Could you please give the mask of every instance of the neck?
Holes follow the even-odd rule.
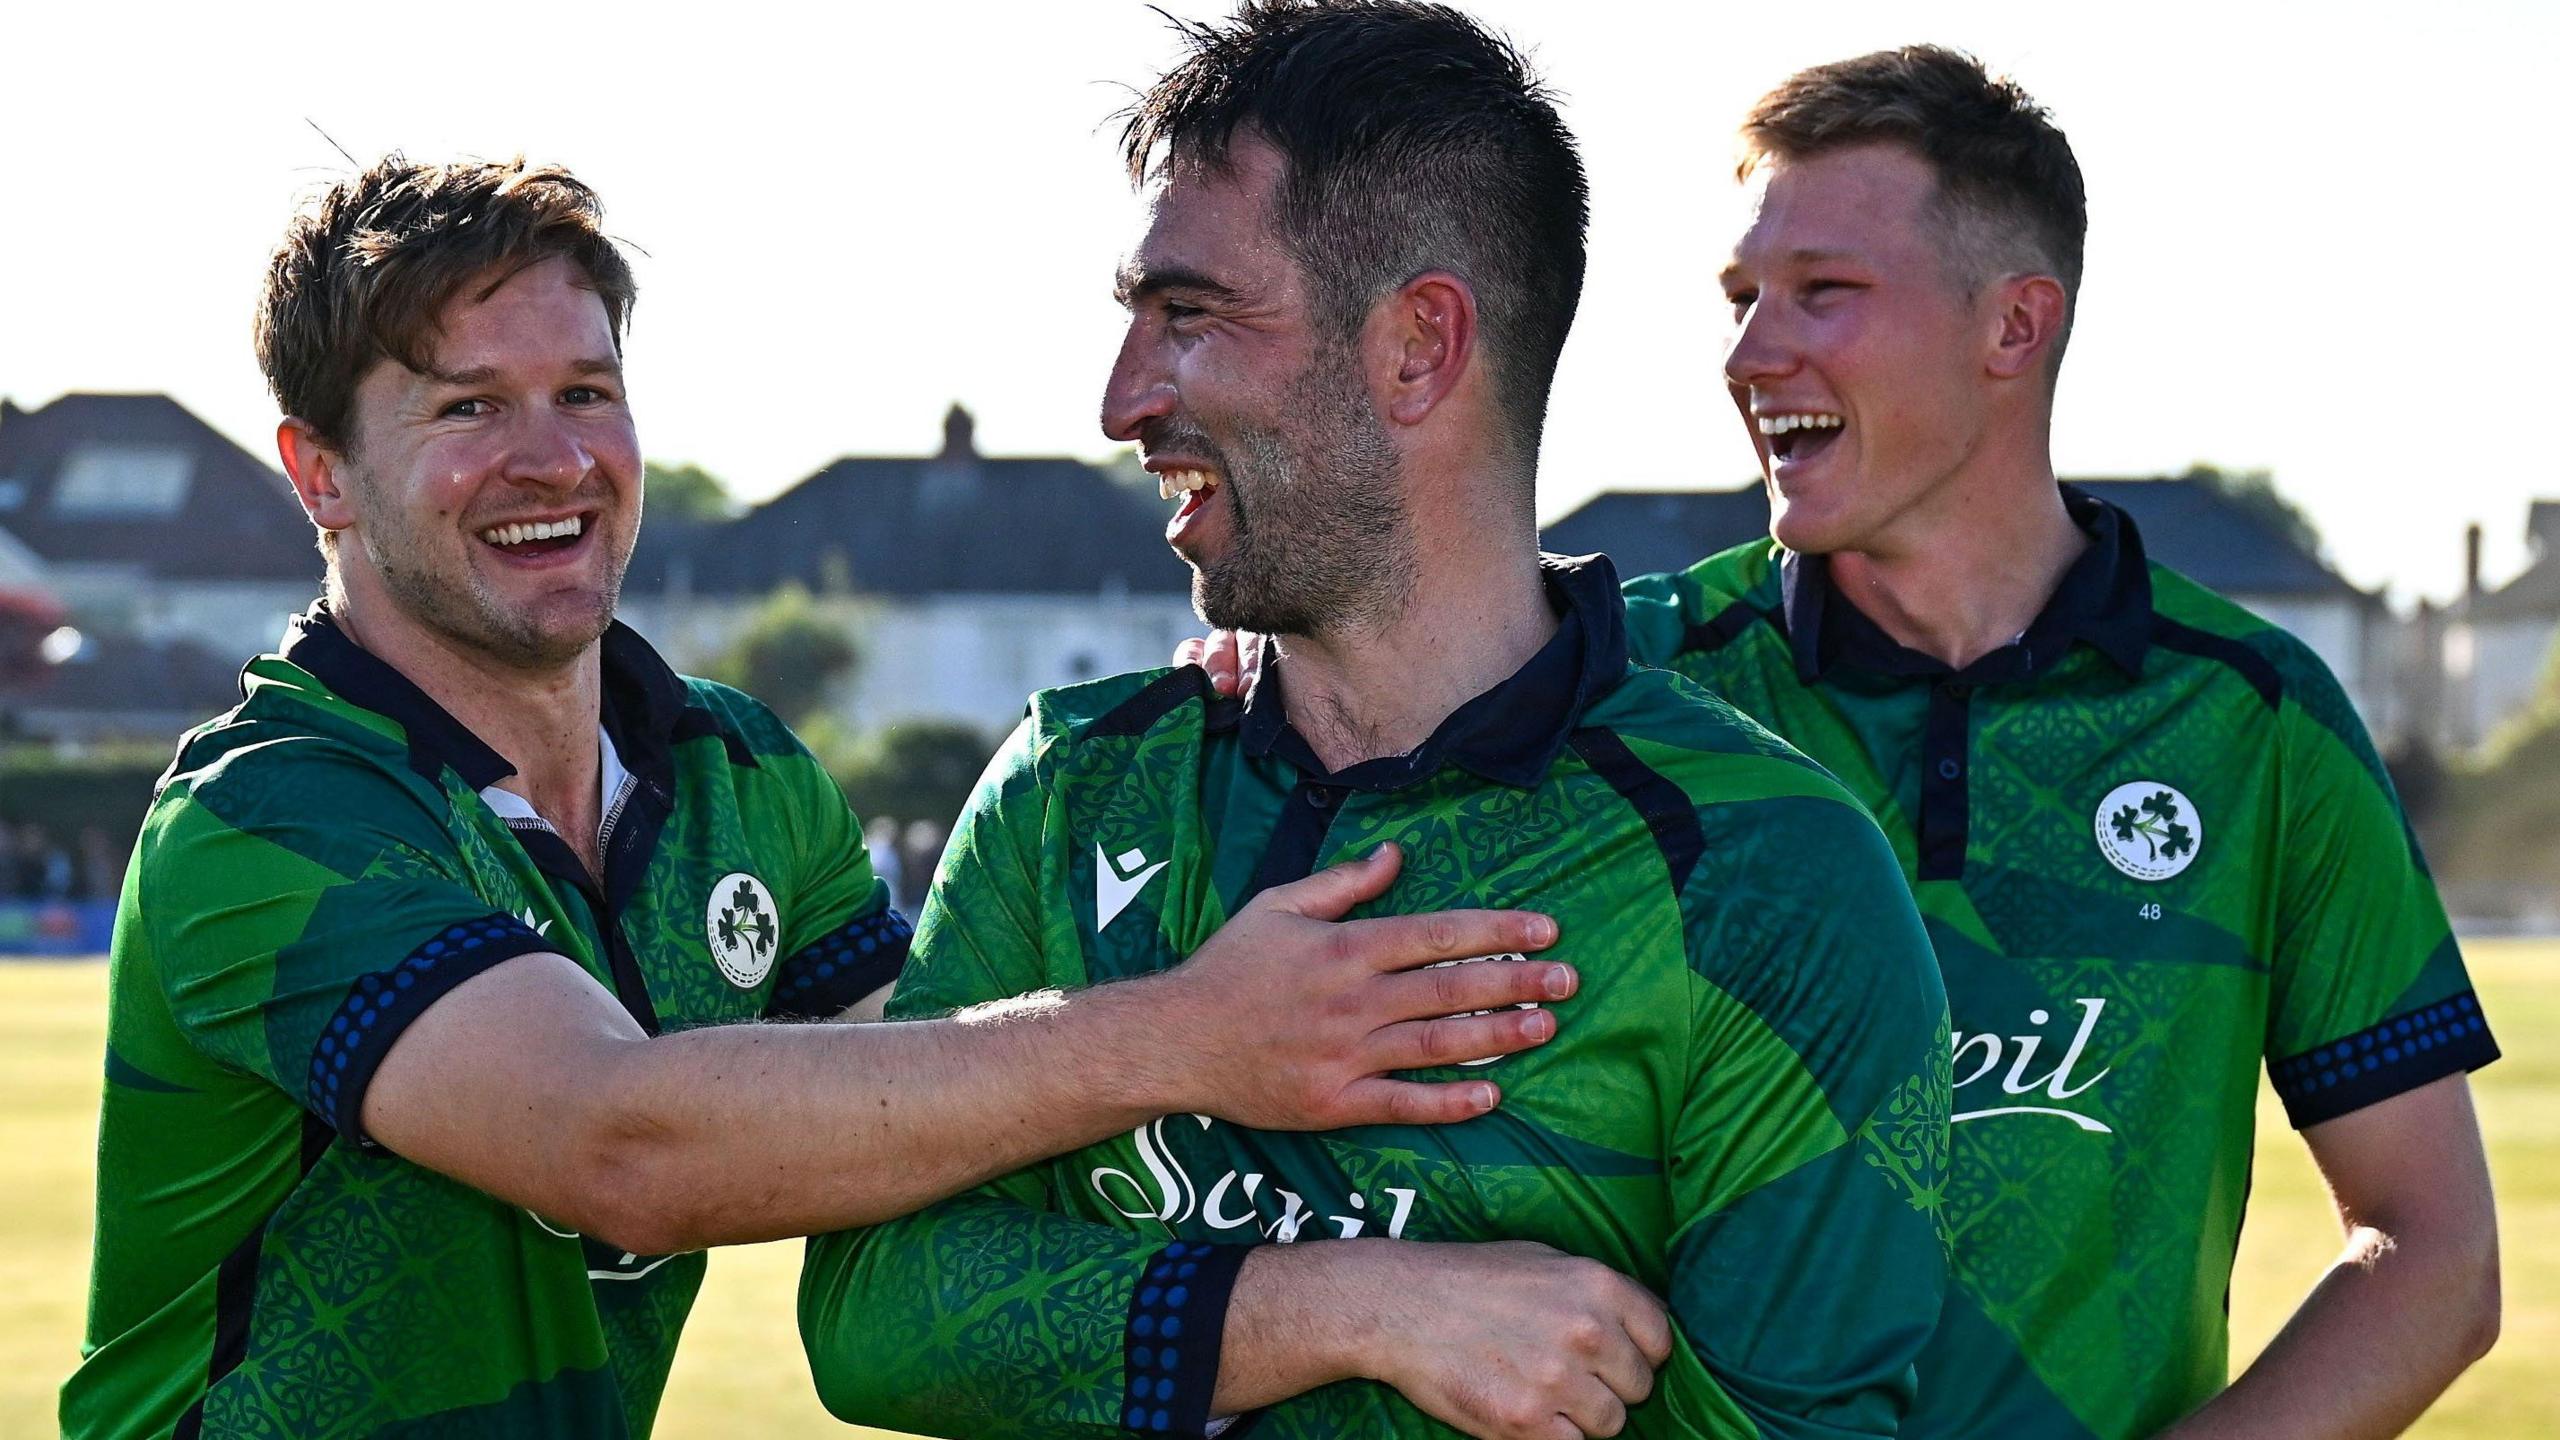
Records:
[[[517,769],[499,785],[525,798],[593,867],[592,842],[599,821],[597,797],[601,758],[597,737],[601,711],[600,642],[590,644],[564,665],[527,669],[505,665],[416,623],[381,596],[350,595],[331,612],[349,639],[394,668]]]
[[[1416,749],[1459,707],[1510,677],[1552,637],[1560,623],[1548,604],[1537,558],[1535,528],[1514,518],[1476,514],[1436,520],[1417,516],[1418,562],[1406,605],[1384,621],[1354,630],[1276,637],[1288,669],[1287,718],[1329,771]]]
[[[2016,640],[2032,624],[2089,541],[2067,513],[2048,459],[2039,448],[2032,462],[1966,476],[1940,490],[1929,503],[1895,520],[1888,534],[1860,549],[1833,552],[1827,559],[1834,588],[1900,644],[1958,669]]]

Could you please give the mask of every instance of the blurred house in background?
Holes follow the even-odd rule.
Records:
[[[1189,572],[1164,543],[1169,508],[1136,466],[1102,467],[1067,457],[988,457],[976,451],[972,416],[956,405],[946,417],[942,450],[928,457],[841,458],[734,521],[676,527],[649,525],[624,593],[624,614],[682,669],[704,669],[778,585],[797,582],[847,625],[861,657],[834,710],[865,728],[912,720],[957,720],[999,736],[1017,723],[1031,691],[1165,663],[1176,643],[1199,629],[1188,602]]]
[[[2482,743],[2529,708],[2560,646],[2560,500],[2540,500],[2529,506],[2526,529],[2529,559],[2526,569],[2495,589],[2485,589],[2480,582],[2481,534],[2476,524],[2467,533],[2466,592],[2441,614],[2421,608],[2420,629],[2441,630],[2442,716],[2437,738],[2440,748],[2460,752]]]
[[[2379,594],[2358,590],[2260,508],[2242,503],[2222,489],[2193,479],[2077,479],[2069,482],[2120,507],[2134,518],[2148,555],[2296,634],[2334,671],[2374,735],[2387,746],[2406,728],[2411,710],[2395,621]],[[1767,536],[1769,513],[1765,490],[1757,484],[1729,490],[1606,492],[1546,528],[1544,545],[1561,553],[1609,552],[1623,577],[1680,568],[1731,546]]]
[[[0,724],[22,735],[79,741],[140,737],[160,743],[236,701],[237,668],[249,655],[271,647],[287,621],[317,594],[322,562],[284,479],[165,395],[71,394],[33,412],[0,398],[0,541],[34,559],[69,631],[59,634],[42,671],[0,677]]]

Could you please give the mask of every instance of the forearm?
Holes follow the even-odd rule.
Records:
[[[802,1282],[800,1322],[817,1389],[832,1413],[847,1421],[968,1435],[1119,1433],[1130,1403],[1167,1411],[1176,1427],[1268,1405],[1352,1374],[1364,1299],[1354,1272],[1374,1273],[1391,1241],[1330,1242],[1251,1248],[1185,1246],[1036,1208],[983,1190],[865,1231],[813,1237]],[[1031,1182],[1016,1176],[1002,1188],[1023,1189]]]
[[[1162,1048],[1155,982],[1141,980],[1060,996],[1029,997],[947,1019],[864,1025],[761,1025],[712,1027],[615,1046],[597,1091],[607,1097],[580,1138],[600,1203],[618,1204],[639,1236],[614,1238],[652,1253],[805,1235],[881,1222],[1044,1158],[1137,1126],[1181,1102],[1145,1057]]]
[[[2353,1232],[2346,1250],[2263,1353],[2231,1387],[2166,1433],[2167,1440],[2220,1440],[2224,1437],[2315,1437],[2336,1440],[2394,1436],[2406,1429],[2495,1339],[2498,1322],[2498,1282],[2494,1233],[2487,1238],[2405,1230],[2393,1239],[2370,1227]]]

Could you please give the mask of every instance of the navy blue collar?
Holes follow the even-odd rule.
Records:
[[[394,667],[360,646],[340,628],[323,600],[290,624],[281,655],[348,702],[396,721],[407,735],[411,767],[432,782],[449,767],[475,792],[515,773],[517,768]],[[632,774],[671,794],[672,748],[688,700],[684,683],[638,633],[616,620],[601,641],[603,728]]]
[[[2139,676],[2153,634],[2152,594],[2145,551],[2133,520],[2123,510],[2067,484],[2061,490],[2069,514],[2091,541],[2065,573],[2043,609],[2020,638],[1957,670],[1936,658],[1904,647],[1832,587],[1825,556],[1787,553],[1781,558],[1782,618],[1800,680],[1811,685],[1835,664],[1886,676],[1931,678],[1974,684],[1997,684],[2036,678],[2058,664],[2074,642],[2090,644],[2129,675]]]
[[[1548,601],[1561,618],[1557,632],[1512,676],[1454,710],[1419,747],[1407,754],[1370,759],[1329,774],[1287,719],[1278,662],[1266,663],[1254,690],[1245,698],[1239,733],[1248,752],[1258,758],[1275,755],[1315,782],[1376,791],[1398,789],[1425,779],[1445,764],[1455,764],[1486,780],[1526,790],[1538,784],[1581,721],[1582,714],[1622,680],[1629,665],[1623,605],[1614,568],[1605,556],[1540,556]]]

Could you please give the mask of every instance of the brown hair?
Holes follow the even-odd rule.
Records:
[[[1743,122],[1739,177],[1772,159],[1798,160],[1852,146],[1882,141],[1904,145],[1928,163],[1938,179],[1937,211],[1959,282],[1969,291],[1998,273],[2032,269],[2055,276],[2076,314],[2087,222],[2085,183],[2067,139],[2045,109],[2012,80],[1992,77],[1973,56],[1941,46],[1921,45],[1877,52],[1800,71],[1760,99]],[[2069,314],[2054,347],[2056,363],[2069,332]]]
[[[258,361],[281,408],[342,448],[351,442],[350,415],[358,382],[381,358],[426,371],[440,313],[467,282],[488,275],[490,289],[521,270],[556,256],[571,260],[604,302],[617,349],[636,293],[628,263],[601,230],[602,207],[593,190],[559,166],[528,166],[521,157],[505,162],[414,163],[395,153],[332,187],[296,216],[270,262],[254,329]]]

